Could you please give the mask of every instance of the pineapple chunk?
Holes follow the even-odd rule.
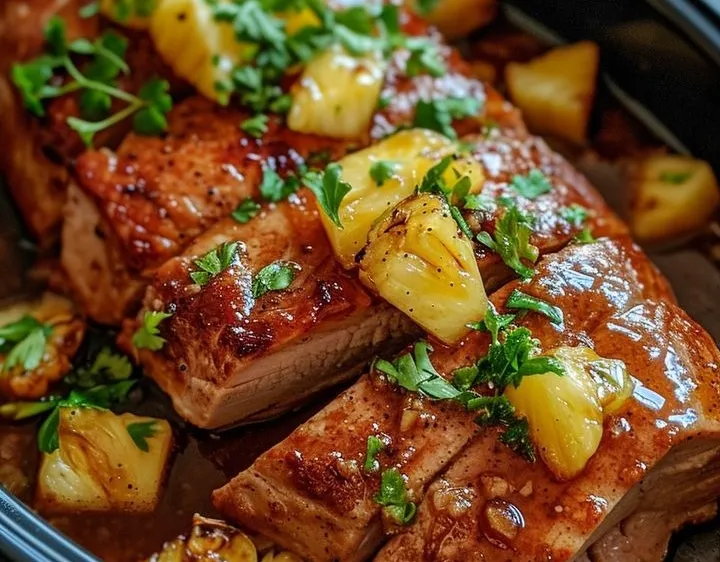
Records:
[[[447,137],[431,131],[420,129],[415,129],[400,132],[368,148],[345,157],[338,162],[342,169],[342,179],[353,187],[340,203],[339,216],[343,228],[339,228],[323,213],[321,217],[334,251],[342,265],[349,269],[356,266],[355,257],[367,242],[367,235],[375,221],[386,211],[414,192],[428,170],[445,156],[453,153],[455,146]],[[454,182],[456,173],[469,176],[475,192],[481,187],[483,179],[482,167],[476,162],[458,159],[446,172],[446,180],[451,186]],[[392,175],[379,186],[370,175],[371,167],[378,162],[386,162],[392,166]]]
[[[0,395],[16,400],[36,399],[45,395],[52,383],[62,378],[71,368],[71,361],[82,341],[86,326],[81,314],[70,300],[52,293],[46,293],[38,300],[20,302],[0,311],[0,330],[4,331],[19,327],[26,323],[34,323],[39,330],[43,326],[47,329],[41,339],[43,350],[38,365],[28,369],[22,360],[10,368],[6,363],[12,354],[11,350],[4,350],[0,355]],[[22,345],[22,341],[26,342],[33,336],[29,335],[18,342],[0,336],[0,345],[7,346]]]
[[[631,182],[634,194],[631,210],[631,227],[636,239],[645,242],[653,242],[667,240],[677,236],[689,233],[700,228],[710,219],[720,200],[720,193],[717,180],[709,163],[688,157],[675,155],[653,155],[640,162],[635,168]]]
[[[360,139],[368,134],[373,114],[377,105],[384,78],[385,63],[379,54],[371,54],[360,57],[351,57],[340,47],[336,45],[321,53],[308,63],[301,77],[291,90],[292,104],[287,120],[289,129],[299,132],[343,139]]]
[[[256,48],[252,44],[236,41],[231,23],[214,21],[212,5],[205,0],[161,0],[155,10],[150,21],[150,35],[159,54],[178,76],[193,84],[203,96],[223,104],[227,103],[227,94],[222,87],[218,90],[218,84],[227,84],[233,67],[253,56]]]
[[[132,29],[143,30],[148,28],[150,24],[150,18],[156,6],[156,0],[101,0],[100,5],[100,13],[112,21],[118,24]]]
[[[439,196],[422,193],[405,200],[383,216],[369,233],[369,241],[360,265],[360,278],[363,283],[393,305],[405,313],[428,332],[448,344],[454,343],[468,333],[467,324],[483,319],[487,308],[487,299],[471,243],[459,230],[446,201]]]
[[[456,38],[463,37],[493,20],[497,12],[497,0],[440,0],[434,3],[434,7],[426,16],[429,22],[438,27],[445,36]],[[405,0],[414,7],[418,4],[418,0]]]
[[[522,378],[519,387],[509,386],[504,392],[515,408],[518,414],[527,418],[535,442],[543,459],[552,472],[560,479],[571,479],[579,474],[596,451],[602,438],[604,416],[618,411],[632,394],[633,384],[623,362],[599,357],[593,350],[583,346],[573,348],[561,347],[547,354],[561,361],[565,369],[565,376],[550,373]]]
[[[172,443],[171,429],[167,421],[127,414],[117,415],[109,411],[87,408],[61,408],[58,428],[59,448],[50,454],[44,454],[38,478],[37,503],[44,512],[117,511],[151,512],[159,501],[161,485]],[[153,434],[144,438],[148,451],[143,451],[130,435],[136,424],[153,422]]]
[[[582,144],[586,139],[588,123],[595,95],[599,58],[599,49],[595,43],[586,41],[575,44],[556,48],[541,56],[527,63],[510,63],[506,69],[506,82],[512,101],[521,109],[531,131],[540,134],[552,134],[571,141]]]

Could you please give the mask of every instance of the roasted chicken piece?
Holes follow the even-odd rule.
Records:
[[[243,226],[228,218],[197,239],[181,259],[172,260],[159,269],[146,296],[145,305],[134,322],[126,324],[124,342],[129,349],[132,332],[138,328],[147,312],[165,312],[173,315],[158,328],[167,345],[158,350],[141,349],[138,357],[146,372],[168,392],[179,412],[197,426],[212,428],[275,413],[317,390],[354,374],[350,367],[358,366],[390,334],[397,346],[413,329],[411,323],[394,309],[370,299],[354,273],[346,273],[333,256],[309,193],[300,191],[298,196],[266,210]],[[591,210],[587,222],[597,234],[621,233],[625,230],[586,181],[539,139],[520,139],[496,133],[488,139],[471,139],[478,143],[472,154],[483,166],[487,180],[482,189],[491,199],[517,189],[510,184],[514,176],[536,168],[545,171],[551,190],[533,199],[518,197],[518,208],[536,214],[536,230],[531,240],[541,254],[556,250],[571,241],[582,226],[563,217],[562,210],[576,204]],[[229,267],[217,278],[201,288],[191,280],[192,261],[224,242],[241,242],[247,249],[248,261],[241,267]],[[258,271],[275,260],[293,261],[299,268],[301,277],[286,291],[268,294],[257,302],[248,296]],[[476,243],[477,266],[488,291],[514,275],[497,255]],[[475,232],[495,230],[495,222],[505,211],[496,205],[489,210],[468,211],[468,223]]]
[[[586,553],[591,560],[625,560],[623,549],[629,546],[634,553],[647,546],[647,539],[629,545],[623,536],[626,528],[645,528],[659,533],[651,537],[660,545],[648,550],[646,560],[663,558],[669,532],[686,521],[696,521],[714,514],[710,508],[720,493],[720,413],[718,406],[717,364],[720,354],[710,336],[673,304],[648,299],[606,318],[585,336],[598,354],[623,361],[636,381],[632,398],[605,422],[602,442],[583,471],[570,481],[559,480],[543,466],[532,465],[497,444],[496,431],[481,431],[438,479],[430,487],[418,512],[418,519],[409,531],[393,539],[375,559],[379,561],[414,560],[429,556],[436,561],[458,561],[476,557],[497,560],[572,560]]]
[[[260,457],[251,468],[214,493],[214,504],[226,516],[312,560],[366,560],[382,541],[381,508],[373,499],[381,481],[379,471],[367,471],[362,468],[368,436],[375,435],[387,444],[376,458],[383,467],[395,467],[406,476],[409,493],[414,502],[420,500],[429,484],[478,432],[473,413],[466,412],[459,405],[430,399],[398,389],[376,373],[362,379],[284,441]],[[573,245],[540,261],[535,277],[526,283],[514,282],[492,295],[490,300],[499,310],[515,287],[563,309],[564,323],[558,327],[539,314],[529,314],[518,320],[519,325],[529,328],[545,350],[559,346],[584,344],[586,335],[606,319],[640,304],[648,297],[672,299],[666,283],[639,250],[626,239],[619,241],[603,240],[589,245]],[[460,344],[451,348],[435,343],[429,360],[442,376],[449,377],[455,369],[468,365],[486,352],[490,339],[486,332],[473,332]]]

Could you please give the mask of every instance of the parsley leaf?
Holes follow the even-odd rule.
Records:
[[[460,119],[476,115],[480,112],[481,104],[478,100],[471,98],[446,98],[442,99],[429,101],[420,100],[416,106],[416,111],[412,126],[436,131],[451,139],[456,139],[457,135],[452,125],[453,119]]]
[[[377,185],[381,186],[393,176],[397,163],[390,161],[380,160],[371,164],[369,172],[370,176]]]
[[[146,311],[144,314],[142,324],[134,333],[132,337],[132,342],[135,348],[140,349],[148,349],[152,351],[160,350],[164,345],[166,341],[163,337],[159,336],[159,324],[166,319],[171,317],[173,314],[160,311]]]
[[[573,240],[577,243],[582,244],[587,244],[592,243],[596,241],[589,227],[585,227],[582,231],[575,236]]]
[[[269,119],[267,115],[260,113],[252,117],[245,120],[240,124],[240,128],[254,138],[261,138],[268,130],[267,124]]]
[[[138,109],[133,118],[133,127],[136,133],[147,136],[159,135],[167,130],[168,125],[166,116],[172,107],[172,99],[168,93],[169,89],[169,83],[165,80],[154,78],[144,84],[140,89],[138,93],[138,98],[143,102],[142,107]]]
[[[137,447],[144,452],[149,452],[149,446],[147,439],[155,436],[158,430],[156,421],[148,421],[146,422],[137,422],[129,424],[125,427],[128,433]]]
[[[52,327],[41,323],[33,317],[27,315],[18,320],[0,327],[0,353],[7,354],[2,363],[2,372],[8,372],[19,366],[25,371],[31,371],[37,368],[42,362],[48,337],[52,331]]]
[[[376,457],[379,453],[385,449],[386,445],[380,438],[374,435],[369,435],[367,441],[367,447],[364,465],[364,470],[367,472],[375,472],[380,469],[380,464]]]
[[[72,386],[80,388],[89,388],[111,382],[128,379],[132,373],[132,366],[128,358],[124,355],[113,353],[110,347],[104,345],[98,353],[89,367],[75,369],[65,377],[64,382]]]
[[[88,19],[93,17],[98,14],[100,10],[100,6],[99,1],[93,1],[88,3],[81,7],[78,11],[79,16],[83,19]]]
[[[299,183],[296,177],[292,176],[286,179],[281,178],[276,171],[266,165],[263,169],[263,176],[259,188],[261,195],[266,201],[273,202],[278,202],[285,199],[297,190]]]
[[[516,418],[511,421],[499,438],[499,441],[507,446],[512,450],[525,458],[531,462],[536,462],[536,455],[534,446],[530,434],[530,430],[528,420],[524,418]]]
[[[544,315],[550,319],[554,324],[562,324],[563,320],[563,314],[561,309],[541,299],[531,296],[516,289],[511,292],[508,298],[505,306],[510,309],[521,310],[530,310]]]
[[[256,202],[250,198],[247,198],[241,202],[231,214],[232,218],[243,225],[248,222],[260,212],[261,206]]]
[[[524,279],[532,277],[534,273],[533,269],[522,262],[523,258],[533,263],[539,258],[539,249],[530,243],[533,222],[532,217],[523,214],[513,203],[506,208],[501,216],[496,220],[494,237],[486,232],[481,232],[476,236],[477,240],[500,255],[504,263]]]
[[[573,204],[568,207],[564,207],[560,212],[561,217],[571,225],[575,227],[581,226],[588,218],[588,210],[582,206],[577,204]]]
[[[552,191],[552,185],[547,177],[538,169],[533,169],[526,176],[515,175],[512,180],[511,184],[519,194],[528,199],[534,200],[541,195]]]
[[[499,333],[510,325],[514,321],[516,316],[513,314],[498,314],[494,306],[491,302],[488,302],[488,307],[484,319],[480,322],[468,324],[469,327],[475,330],[482,331],[488,331],[491,335],[492,343],[499,343]]]
[[[416,514],[416,505],[408,500],[406,482],[396,467],[382,472],[380,488],[374,499],[379,505],[383,506],[385,514],[400,525],[406,525],[410,523]]]
[[[446,71],[445,64],[436,45],[428,39],[424,38],[412,37],[405,42],[410,54],[406,63],[405,71],[408,76],[413,77],[421,74],[426,73],[434,77],[439,77],[444,75]]]
[[[350,184],[340,179],[342,171],[341,166],[335,163],[331,163],[325,169],[324,173],[310,172],[306,173],[302,178],[306,186],[313,191],[320,205],[327,215],[338,228],[343,229],[339,215],[339,209],[343,198],[350,192],[352,188]]]
[[[417,8],[419,14],[423,15],[427,15],[433,11],[439,2],[439,0],[416,0],[416,4]]]
[[[237,252],[238,242],[226,242],[211,250],[201,257],[194,260],[194,265],[198,267],[200,271],[194,271],[189,274],[193,282],[201,286],[205,285],[213,278],[232,265]]]
[[[276,291],[283,290],[289,287],[293,281],[300,266],[293,262],[276,261],[263,268],[256,274],[252,284],[252,293],[254,298],[258,298],[271,291]]]

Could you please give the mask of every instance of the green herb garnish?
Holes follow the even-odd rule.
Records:
[[[511,185],[519,194],[528,199],[534,200],[541,195],[552,191],[552,185],[547,177],[538,169],[534,169],[524,176],[515,175],[511,181]]]
[[[381,160],[373,163],[370,167],[369,173],[374,182],[379,186],[381,186],[393,176],[397,163],[390,161]]]
[[[406,525],[410,523],[416,514],[416,505],[412,502],[408,500],[407,488],[404,478],[396,468],[384,470],[381,477],[380,489],[374,497],[375,502],[382,506],[385,514],[399,525]]]
[[[132,366],[128,358],[124,355],[114,353],[109,346],[104,346],[98,353],[89,367],[75,369],[65,377],[64,382],[72,386],[83,389],[89,388],[103,384],[115,382],[128,379],[132,374]]]
[[[452,125],[453,120],[479,115],[482,105],[479,101],[473,98],[451,98],[428,101],[420,100],[416,106],[416,111],[412,126],[436,131],[451,139],[456,139],[457,135]]]
[[[132,337],[132,343],[136,349],[148,349],[152,351],[157,351],[161,349],[167,341],[159,335],[159,324],[173,314],[160,311],[146,311],[143,317],[142,324],[134,333]]]
[[[326,167],[324,172],[308,172],[303,175],[303,181],[308,188],[312,190],[315,195],[318,202],[327,215],[338,228],[343,229],[339,215],[339,209],[343,198],[350,192],[352,188],[350,184],[341,180],[342,169],[337,163],[331,163]]]
[[[296,275],[299,265],[292,262],[280,261],[276,261],[262,268],[255,276],[252,283],[252,293],[254,298],[259,298],[268,292],[284,290],[290,286]]]
[[[189,274],[193,282],[201,286],[205,285],[213,278],[231,266],[235,259],[238,246],[238,242],[227,242],[222,244],[193,261],[194,265],[199,269]]]
[[[261,138],[268,130],[267,124],[269,120],[267,115],[260,113],[253,117],[246,119],[240,124],[240,128],[254,138]]]
[[[52,333],[52,326],[41,323],[31,316],[27,315],[16,321],[0,327],[0,353],[5,355],[0,376],[20,366],[23,371],[31,371],[35,369],[41,364],[44,354],[48,336]]]
[[[563,320],[563,314],[561,309],[541,299],[532,296],[515,289],[511,293],[506,302],[505,306],[510,309],[521,310],[530,310],[544,315],[550,319],[554,324],[562,324]]]
[[[149,446],[147,439],[155,436],[158,430],[156,421],[148,421],[146,422],[138,422],[129,424],[125,427],[128,433],[137,447],[144,452],[149,452]]]
[[[574,227],[580,227],[587,220],[589,213],[585,207],[577,204],[573,204],[560,210],[560,216],[571,225]]]
[[[232,218],[243,225],[248,222],[260,212],[261,206],[251,198],[247,198],[241,202],[231,214]]]
[[[580,244],[585,244],[594,243],[596,240],[593,235],[589,227],[586,227],[581,231],[574,237],[573,241]]]
[[[660,181],[676,185],[679,185],[685,182],[692,177],[693,173],[691,172],[671,172],[667,171],[662,173],[661,173],[659,177]]]
[[[378,437],[374,435],[369,435],[367,441],[367,446],[365,459],[363,467],[366,472],[375,472],[379,470],[380,464],[377,458],[378,454],[385,449],[385,443]]]

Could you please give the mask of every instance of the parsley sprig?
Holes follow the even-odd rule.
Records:
[[[253,280],[251,289],[254,298],[259,298],[269,292],[274,291],[280,291],[288,288],[292,283],[300,266],[294,262],[284,261],[275,261],[264,267],[258,271]]]
[[[233,264],[237,253],[238,242],[226,242],[211,250],[193,262],[197,269],[189,274],[193,282],[201,286],[205,285],[213,278],[228,268]]]
[[[397,468],[391,468],[383,471],[381,478],[380,488],[374,499],[379,505],[383,506],[383,510],[386,515],[400,525],[406,525],[410,523],[416,514],[417,506],[411,501],[409,501],[406,483],[404,478]]]
[[[67,118],[67,123],[71,129],[75,130],[86,145],[91,145],[95,134],[131,117],[134,129],[138,134],[149,135],[160,134],[167,129],[166,115],[172,107],[172,100],[168,93],[169,86],[166,81],[154,78],[143,85],[135,96],[116,87],[116,80],[119,75],[130,73],[124,58],[128,40],[109,30],[95,41],[81,38],[68,43],[65,22],[56,14],[49,21],[45,29],[46,53],[25,63],[15,63],[11,70],[11,78],[21,95],[25,108],[38,117],[45,116],[43,101],[79,91],[80,117],[71,116]],[[84,71],[80,70],[72,60],[76,56],[91,57]],[[111,115],[112,100],[119,100],[125,103],[125,107]],[[61,85],[57,85],[56,80],[61,73],[69,78]]]
[[[137,349],[148,349],[152,351],[159,351],[167,341],[160,335],[159,325],[166,319],[172,317],[171,313],[160,311],[146,311],[143,316],[142,323],[140,327],[135,331],[132,337],[133,346]]]
[[[40,322],[32,316],[26,315],[16,321],[0,327],[0,353],[6,357],[1,362],[0,376],[19,367],[24,371],[31,371],[35,369],[41,364],[45,350],[47,339],[52,332],[52,327]]]
[[[350,192],[352,188],[349,183],[341,180],[342,169],[341,166],[335,163],[331,163],[325,168],[324,172],[317,172],[311,171],[304,174],[303,179],[304,184],[315,194],[318,202],[327,215],[338,228],[343,228],[339,215],[339,211],[340,205],[344,197]]]

